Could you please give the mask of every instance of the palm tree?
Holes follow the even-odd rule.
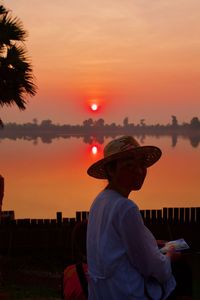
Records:
[[[9,11],[2,5],[0,5],[0,105],[2,106],[6,105],[9,106],[13,105],[17,105],[20,110],[24,110],[26,108],[27,100],[27,96],[34,96],[36,93],[36,86],[34,83],[34,78],[33,73],[32,66],[27,56],[27,52],[23,42],[24,42],[27,36],[27,32],[25,31],[21,22],[18,18],[11,16]]]

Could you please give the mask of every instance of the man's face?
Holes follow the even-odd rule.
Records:
[[[126,158],[121,159],[117,160],[116,164],[116,168],[114,173],[113,178],[117,184],[127,189],[132,190],[140,190],[142,186],[145,179],[147,173],[147,169],[143,164],[142,159]]]

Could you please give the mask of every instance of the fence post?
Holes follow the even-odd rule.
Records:
[[[179,209],[178,208],[174,208],[174,219],[173,217],[174,224],[178,224],[179,222]]]
[[[149,210],[146,210],[146,222],[149,224],[151,221],[151,210],[147,209]]]
[[[56,213],[57,219],[57,223],[60,224],[62,223],[62,212],[58,212]]]
[[[164,223],[168,221],[168,215],[167,214],[168,210],[165,206],[165,208],[163,208],[163,221]]]
[[[185,220],[184,215],[184,208],[180,208],[179,213],[180,211],[180,218],[179,216],[180,223],[184,223],[184,218]]]
[[[190,221],[191,223],[195,223],[196,221],[196,209],[197,208],[193,207],[191,209],[191,216]]]
[[[199,223],[200,223],[200,207],[197,207],[196,210],[196,222]]]
[[[157,210],[153,209],[152,211],[151,209],[151,221],[152,223],[156,223],[157,221]]]
[[[168,208],[168,221],[171,225],[173,221],[173,208]]]
[[[77,222],[81,222],[81,211],[76,211],[76,220]]]
[[[82,217],[81,220],[84,221],[82,220],[87,220],[88,218],[89,212],[85,211],[82,211],[81,213]]]
[[[140,210],[141,215],[143,219],[144,222],[145,220],[145,211],[144,210]]]
[[[190,208],[185,208],[185,220],[184,220],[186,224],[187,222],[187,225],[190,221]]]
[[[160,209],[158,210],[157,211],[157,220],[160,225],[162,222],[162,210]]]
[[[4,179],[0,174],[0,218],[1,216],[2,205],[4,194]]]

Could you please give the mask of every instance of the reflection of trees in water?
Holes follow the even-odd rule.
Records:
[[[83,142],[87,144],[92,144],[93,140],[92,136],[87,136],[87,135],[83,137]]]
[[[191,145],[191,146],[195,148],[198,147],[198,146],[200,142],[200,137],[198,136],[197,136],[193,135],[195,136],[191,136],[189,137]]]
[[[37,138],[33,140],[33,145],[37,146],[38,144],[38,139]]]
[[[87,144],[93,144],[95,142],[99,144],[103,144],[104,142],[104,137],[103,135],[89,136],[91,135],[86,135],[84,136],[83,137],[83,142]]]
[[[177,134],[172,134],[172,147],[175,147],[177,143],[178,139],[178,138]]]
[[[139,139],[140,144],[144,144],[145,142],[146,135],[143,134]]]
[[[28,134],[30,135],[24,134],[14,134],[12,133],[4,135],[1,134],[0,139],[0,141],[6,138],[13,140],[22,139],[26,141],[33,141],[33,145],[38,145],[39,137],[42,142],[43,143],[50,144],[52,143],[54,139],[63,139],[78,138],[82,138],[83,142],[87,144],[91,144],[95,141],[99,144],[103,144],[106,138],[110,138],[114,139],[118,136],[126,134],[125,132],[123,133],[124,134],[115,132],[115,133],[106,134],[98,133],[95,135],[86,134],[82,135],[83,134],[72,134],[74,135],[66,134],[59,134],[61,135],[55,134],[56,135],[52,134],[49,133],[37,135],[33,134],[34,135]],[[146,133],[139,134],[138,132],[134,134],[130,134],[128,131],[127,135],[132,135],[137,138],[140,143],[140,144],[144,144],[147,136],[158,137],[158,138],[163,137],[167,137],[165,136],[171,137],[171,145],[172,147],[176,147],[179,138],[189,139],[191,146],[195,148],[199,146],[200,142],[200,133],[182,134],[173,133],[171,134],[151,134],[144,134]]]
[[[138,134],[134,134],[134,137],[137,138],[140,144],[145,144],[145,140],[147,136],[158,137],[164,137],[166,136],[171,137],[171,146],[175,148],[178,142],[178,138],[182,138],[187,139],[189,140],[192,147],[198,147],[198,146],[200,143],[200,134],[182,135],[178,135],[177,133],[171,134],[150,134],[152,135],[146,134]],[[101,134],[98,134],[94,136],[86,135],[83,136],[83,142],[87,144],[92,144],[95,142],[102,144],[104,143],[105,138],[115,138],[122,134],[113,133],[105,136]]]
[[[113,139],[122,134],[112,133],[114,134],[109,134],[105,135],[101,134],[97,134],[92,136],[88,135],[83,136],[83,142],[87,144],[93,144],[95,142],[99,144],[103,144],[106,138],[111,138]],[[136,134],[137,135],[134,135],[139,141],[142,145],[145,141],[146,135],[144,134],[140,135]]]
[[[191,146],[197,148],[200,143],[200,134],[184,135],[179,135],[175,133],[174,134],[168,135],[167,136],[172,137],[171,138],[171,145],[173,148],[176,147],[176,146],[178,142],[178,138],[184,138],[189,140],[191,145]],[[98,135],[98,133],[95,137],[93,136],[87,135],[83,136],[83,142],[87,144],[92,144],[95,142],[102,144],[104,143],[105,138],[113,138],[113,139],[119,135],[117,134],[115,134],[103,136],[102,134]],[[137,138],[140,144],[145,144],[145,140],[147,136],[150,136],[147,134],[134,134],[134,137]],[[151,136],[162,137],[166,136],[164,134],[156,135],[151,134]]]
[[[52,143],[52,138],[49,136],[42,136],[41,139],[42,142],[48,144]]]
[[[21,124],[11,123],[7,124],[4,128],[0,130],[0,140],[6,138],[13,140],[20,139],[28,140],[29,142],[31,139],[36,146],[39,139],[44,143],[51,144],[55,138],[56,139],[82,138],[84,143],[91,144],[95,141],[100,144],[103,144],[106,138],[114,138],[121,135],[132,135],[136,137],[141,144],[145,143],[146,136],[158,137],[171,137],[171,146],[174,147],[176,146],[180,137],[189,140],[192,147],[198,147],[200,140],[200,122],[198,118],[194,117],[189,124],[179,125],[175,116],[172,116],[172,124],[164,125],[146,125],[143,119],[139,124],[135,125],[128,122],[128,118],[125,118],[123,126],[113,123],[109,124],[105,124],[104,120],[102,119],[95,121],[91,119],[84,121],[82,126],[80,125],[54,125],[51,120],[43,120],[40,125],[35,118],[32,123]]]

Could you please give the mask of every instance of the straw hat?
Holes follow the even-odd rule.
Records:
[[[104,149],[104,158],[96,162],[89,167],[87,171],[88,175],[98,179],[106,179],[107,177],[105,166],[107,163],[120,158],[131,157],[133,156],[137,160],[142,155],[143,162],[145,167],[149,167],[159,160],[161,156],[162,152],[158,147],[152,146],[142,146],[131,136],[123,136],[113,140],[106,145]]]

